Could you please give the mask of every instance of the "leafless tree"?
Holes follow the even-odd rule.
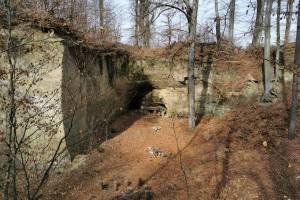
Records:
[[[197,23],[198,9],[198,5],[199,1],[197,0],[193,0],[192,4],[191,4],[186,1],[184,1],[186,5],[187,9],[187,18],[189,26],[189,40],[190,44],[189,48],[188,65],[188,89],[189,109],[189,129],[192,130],[195,128],[196,117],[195,108],[195,84],[194,75],[195,55],[195,43],[196,37]]]
[[[234,32],[235,16],[235,10],[236,4],[235,0],[231,0],[229,6],[229,25],[228,36],[228,40],[232,43],[234,43]]]
[[[270,42],[271,36],[271,20],[272,6],[273,0],[266,0],[265,19],[265,31],[264,29],[265,34],[264,53],[264,73],[263,71],[264,79],[264,93],[262,99],[262,101],[267,102],[271,101],[272,83],[272,75],[273,75],[270,57],[271,45],[271,40]]]
[[[217,42],[219,43],[221,39],[221,20],[219,12],[218,0],[215,0],[215,14],[216,30],[216,34]]]
[[[137,45],[142,45],[146,47],[149,47],[150,45],[151,31],[150,25],[151,27],[150,12],[150,4],[149,0],[134,0],[132,2],[134,10],[134,19],[135,24],[134,27],[135,35],[134,33],[135,43]]]
[[[5,182],[4,187],[4,200],[9,200],[9,192],[11,184],[12,186],[12,197],[14,200],[18,200],[17,183],[16,165],[17,159],[17,147],[15,141],[17,136],[16,135],[17,128],[16,121],[16,114],[15,91],[16,67],[16,61],[15,63],[14,55],[11,50],[12,44],[11,37],[12,39],[11,24],[11,19],[12,15],[11,6],[11,0],[6,0],[5,2],[7,22],[8,26],[9,34],[7,44],[8,49],[7,54],[9,61],[10,68],[9,85],[9,92],[10,100],[9,105],[9,110],[8,129],[6,134],[8,151],[7,166]]]
[[[252,43],[252,45],[259,46],[260,44],[260,38],[262,33],[263,27],[264,10],[265,0],[257,0],[256,13],[256,17],[254,29]]]
[[[275,77],[277,77],[279,73],[280,59],[280,27],[281,11],[281,0],[277,0],[277,11],[276,28],[276,36],[277,34],[276,41],[276,52],[275,69]]]
[[[103,28],[104,26],[104,0],[99,0],[99,22],[100,28]]]
[[[76,5],[76,0],[70,0],[70,10],[69,19],[71,24],[73,24],[73,22],[75,15],[74,17],[75,13],[75,5],[76,7],[75,3]]]
[[[290,120],[288,134],[288,138],[290,139],[294,139],[296,135],[296,124],[297,126],[296,120],[297,114],[298,98],[299,76],[300,56],[300,13],[300,2],[299,0],[298,7],[298,12],[297,31],[296,41],[295,56],[295,64],[297,67],[296,71],[293,76],[292,93],[292,99],[290,111]]]
[[[287,9],[285,13],[286,17],[286,23],[284,39],[284,47],[283,51],[284,61],[286,62],[287,58],[286,60],[286,49],[289,42],[289,38],[291,26],[293,11],[293,6],[294,0],[287,0]]]
[[[165,25],[163,26],[166,27],[163,32],[163,35],[166,39],[167,37],[167,43],[170,48],[170,44],[171,45],[175,30],[175,27],[172,21],[173,17],[174,19],[175,12],[166,12],[168,13],[164,14],[165,18],[166,19],[161,22]]]
[[[285,35],[284,42],[285,40],[285,45],[289,43],[289,38],[291,26],[292,17],[293,13],[293,6],[294,0],[287,0],[287,4],[286,17],[286,24]]]
[[[180,12],[186,17],[188,24],[188,40],[189,44],[188,63],[187,67],[188,81],[188,94],[189,120],[189,129],[192,130],[195,128],[196,123],[195,100],[195,79],[194,75],[195,55],[195,45],[197,26],[198,7],[199,1],[195,0],[190,1],[188,0],[184,0],[173,2],[168,0],[164,1],[151,1],[154,6],[153,10],[161,8],[160,12],[157,14],[159,15],[163,12],[173,9]]]

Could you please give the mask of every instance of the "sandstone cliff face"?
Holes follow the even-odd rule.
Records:
[[[45,33],[26,24],[14,27],[13,38],[17,45],[21,46],[16,53],[16,67],[17,71],[16,88],[18,133],[19,139],[26,137],[25,150],[42,166],[50,160],[60,144],[60,157],[64,162],[69,160],[70,155],[72,159],[78,154],[86,153],[94,140],[105,141],[106,133],[106,128],[122,109],[127,97],[127,90],[129,86],[127,79],[127,54],[116,50],[97,50],[75,44],[70,40],[63,38],[51,33]],[[1,133],[6,133],[8,107],[9,63],[6,55],[2,53],[0,58],[1,70],[0,88],[1,102],[0,112]],[[1,33],[6,34],[6,30],[2,28]],[[27,150],[26,145],[32,147]]]
[[[91,146],[96,141],[100,142],[105,140],[109,133],[107,129],[110,124],[123,109],[127,102],[127,89],[130,88],[126,86],[127,72],[127,66],[128,56],[123,52],[111,51],[101,52],[81,46],[65,44],[66,46],[64,53],[63,60],[62,93],[62,110],[64,118],[64,127],[66,138],[67,146],[72,158],[78,154],[86,153]],[[124,88],[119,90],[121,83]]]
[[[290,64],[294,64],[295,48],[295,43],[288,43],[286,47],[285,48],[285,55],[286,53],[284,60],[284,62],[288,65]]]
[[[214,61],[208,61],[202,65],[197,62],[195,72],[196,111],[199,115],[208,114],[213,114],[222,115],[232,107],[235,103],[251,97],[258,97],[262,91],[262,84],[255,81],[257,80],[251,80],[251,75],[246,74],[241,78],[234,70],[229,68],[227,72],[221,71],[221,73],[213,62]],[[130,69],[143,74],[143,81],[147,81],[153,85],[153,89],[148,96],[152,96],[157,101],[161,102],[167,109],[167,116],[186,116],[188,112],[187,85],[186,68],[186,62],[182,61],[178,61],[171,63],[167,61],[157,59],[159,60],[136,60],[130,62]],[[242,88],[227,88],[226,85],[230,80],[240,78],[241,80]],[[233,97],[234,99],[228,100]],[[132,71],[131,74],[135,74]]]
[[[201,60],[196,62],[195,70],[196,111],[200,117],[205,114],[222,115],[233,107],[241,103],[259,101],[263,92],[263,82],[261,76],[261,67],[256,59],[249,56],[250,55],[233,56],[232,61],[218,61],[219,58],[213,57],[208,54]],[[161,58],[155,59],[139,59],[131,60],[129,64],[130,74],[131,79],[140,82],[148,82],[153,86],[153,90],[148,94],[147,101],[151,97],[165,106],[167,110],[167,116],[186,116],[188,112],[187,85],[186,67],[187,61],[175,59],[172,62]],[[283,93],[283,86],[282,81],[273,81],[274,91],[280,98]],[[288,82],[292,79],[291,73],[286,72],[281,78]]]
[[[21,150],[28,160],[28,167],[31,169],[42,169],[50,161],[61,140],[59,161],[67,161],[69,156],[65,150],[64,132],[62,123],[63,117],[61,111],[61,89],[62,63],[64,47],[61,43],[62,39],[56,36],[33,29],[26,24],[14,27],[12,34],[13,41],[15,45],[21,45],[14,53],[16,60],[16,89],[15,94],[17,110],[16,109],[17,132],[18,142],[21,142]],[[1,53],[0,63],[2,74],[0,82],[0,94],[1,98],[0,115],[0,131],[7,134],[9,104],[9,74],[10,68],[6,53]],[[1,29],[2,34],[7,36],[7,30]],[[5,145],[2,145],[5,150],[0,153],[6,153]],[[1,162],[6,162],[2,158]]]

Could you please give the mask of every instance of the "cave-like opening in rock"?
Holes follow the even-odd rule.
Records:
[[[128,110],[131,111],[139,111],[143,114],[147,114],[165,116],[167,115],[167,109],[164,103],[163,99],[162,99],[157,96],[152,92],[154,88],[153,85],[149,82],[145,82],[137,84],[135,88],[131,94],[131,98],[130,101],[128,105]]]
[[[150,82],[146,81],[136,84],[136,85],[131,93],[130,101],[129,102],[128,106],[128,110],[140,110],[142,106],[144,100],[147,94],[151,93],[154,88],[152,84]]]

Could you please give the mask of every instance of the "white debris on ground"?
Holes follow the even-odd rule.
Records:
[[[258,79],[257,81],[251,74],[247,74],[247,78],[248,82],[254,83],[258,83]]]
[[[148,151],[151,156],[156,157],[167,157],[171,155],[171,153],[163,151],[159,148],[157,147],[155,147],[151,146],[153,147],[148,147]]]
[[[155,133],[159,133],[161,129],[161,127],[159,126],[153,126],[152,129],[153,129]]]
[[[263,141],[263,146],[265,147],[269,146],[268,145],[267,141]]]

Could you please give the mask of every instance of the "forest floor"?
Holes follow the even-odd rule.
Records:
[[[264,104],[244,105],[237,108],[222,117],[204,117],[198,125],[194,132],[188,133],[186,125],[186,119],[179,119],[163,118],[155,116],[142,116],[132,113],[121,118],[118,122],[118,126],[124,125],[124,129],[119,135],[104,143],[96,150],[89,155],[86,165],[70,172],[51,183],[49,194],[45,199],[72,199],[88,200],[97,199],[101,200],[112,199],[147,199],[150,192],[153,199],[209,199],[279,199],[289,199],[293,200],[300,199],[300,136],[291,142],[287,138],[287,130],[288,114],[287,105],[279,101],[272,104]],[[166,157],[154,156],[149,153],[148,147],[156,147],[168,153]],[[152,127],[161,127],[160,131],[155,131]]]

